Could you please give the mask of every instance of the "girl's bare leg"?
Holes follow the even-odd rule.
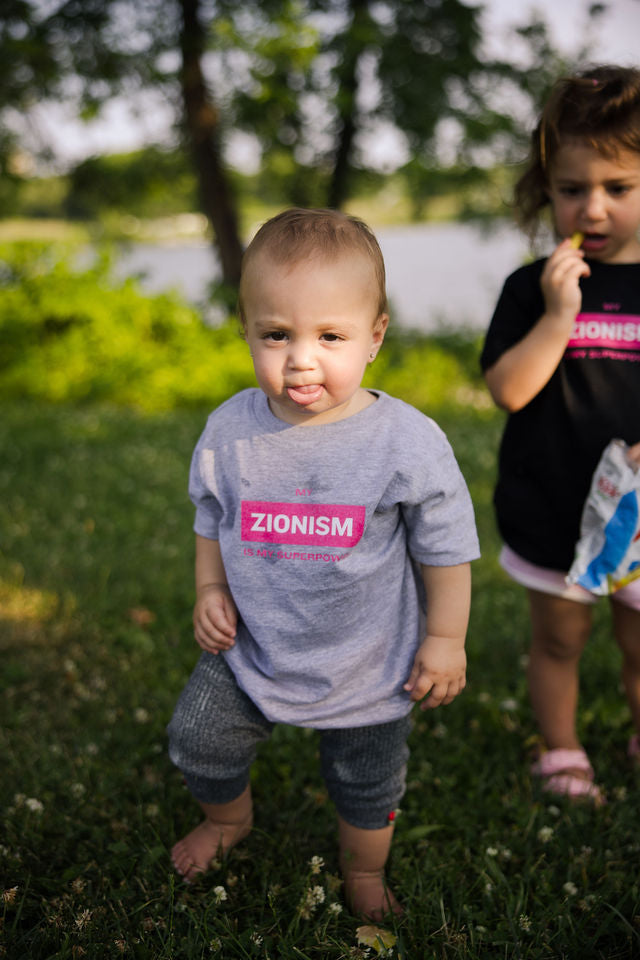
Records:
[[[353,913],[366,919],[381,921],[388,913],[401,914],[403,910],[386,883],[384,871],[390,848],[393,832],[393,825],[373,830],[354,827],[338,816],[340,849],[340,861],[344,882],[346,900]]]
[[[191,880],[198,874],[206,871],[215,857],[224,855],[250,832],[253,823],[251,791],[248,785],[241,795],[231,802],[223,804],[213,804],[199,803],[206,818],[172,848],[171,856],[175,869],[187,880]]]
[[[591,611],[588,605],[538,592],[528,590],[532,631],[528,673],[529,692],[533,710],[547,749],[580,749],[576,728],[576,716],[579,687],[579,662],[590,632],[591,624]],[[575,770],[576,775],[584,777],[584,772]]]
[[[636,732],[640,734],[640,613],[612,599],[611,607],[615,637],[623,656],[621,676],[631,714],[632,719]]]

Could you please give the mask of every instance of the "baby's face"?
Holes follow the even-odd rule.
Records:
[[[262,251],[250,265],[244,287],[245,333],[251,352],[258,384],[267,396],[274,415],[290,424],[326,423],[346,418],[370,403],[372,397],[360,386],[367,364],[381,346],[388,320],[387,315],[377,316],[377,285],[373,265],[361,253],[346,254],[335,260],[326,260],[320,256],[292,265],[277,265]]]

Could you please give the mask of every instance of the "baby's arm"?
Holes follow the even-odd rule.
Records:
[[[558,246],[547,260],[540,280],[545,303],[545,312],[524,338],[504,353],[485,373],[486,382],[496,404],[510,412],[518,411],[537,395],[550,379],[559,364],[569,339],[575,318],[580,309],[582,300],[579,279],[591,273],[583,258],[584,254],[573,247],[569,238]]]
[[[427,598],[427,612],[426,635],[416,654],[410,676],[404,688],[415,702],[429,694],[428,698],[420,705],[423,710],[450,703],[466,684],[466,665],[465,640],[469,617],[471,590],[471,578],[470,565],[465,563],[449,567],[426,566],[421,567]]]
[[[228,649],[234,645],[237,625],[237,610],[229,589],[218,541],[208,539],[196,534],[196,561],[195,565],[196,599],[193,615],[194,633],[196,641],[203,650],[215,654]]]

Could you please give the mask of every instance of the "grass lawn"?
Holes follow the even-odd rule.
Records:
[[[176,411],[150,416],[117,407],[73,407],[6,404],[0,423],[0,743],[2,751],[0,861],[4,894],[0,955],[17,960],[61,958],[285,958],[307,960],[377,956],[376,949],[358,942],[358,923],[341,905],[334,816],[319,776],[314,733],[279,727],[253,769],[257,825],[250,837],[208,875],[188,887],[173,875],[167,851],[200,817],[166,755],[165,729],[173,704],[199,652],[191,633],[192,575],[192,510],[186,492],[189,458],[207,411]],[[464,409],[435,415],[449,435],[474,496],[484,554],[475,567],[468,688],[452,705],[415,717],[408,789],[399,821],[388,875],[407,908],[389,955],[414,960],[474,958],[631,958],[640,956],[639,835],[640,778],[625,757],[631,721],[618,682],[619,657],[609,637],[606,604],[597,609],[595,633],[583,660],[581,732],[610,802],[601,811],[548,800],[531,785],[527,769],[535,733],[526,697],[524,671],[528,630],[524,597],[499,571],[490,493],[501,418],[491,411]],[[317,874],[309,864],[314,856],[325,861]]]

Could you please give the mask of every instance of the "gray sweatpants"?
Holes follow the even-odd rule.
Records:
[[[238,797],[249,783],[249,769],[255,757],[258,743],[268,740],[274,726],[239,687],[223,656],[203,653],[178,701],[168,729],[170,759],[183,773],[188,788],[196,799],[205,803],[226,803]],[[398,720],[373,726],[319,730],[321,770],[330,797],[342,818],[355,827],[377,829],[388,825],[390,814],[399,804],[404,794],[407,762],[409,751],[406,743],[412,721],[408,715]]]

